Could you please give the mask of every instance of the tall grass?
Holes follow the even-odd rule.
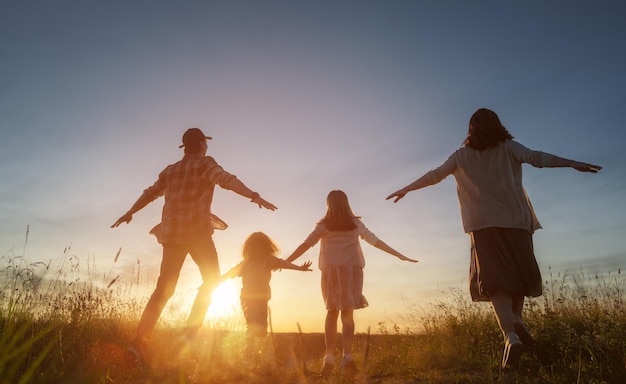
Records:
[[[426,304],[408,303],[406,313],[396,322],[381,321],[375,329],[356,335],[354,354],[359,366],[357,375],[349,379],[339,371],[324,380],[318,375],[324,350],[324,335],[299,332],[294,334],[272,334],[259,342],[255,361],[246,363],[243,357],[245,338],[241,319],[225,319],[204,329],[194,341],[181,342],[178,329],[183,323],[184,314],[169,321],[160,321],[150,342],[151,364],[148,369],[137,369],[125,354],[127,342],[132,336],[147,297],[137,295],[146,279],[138,263],[125,274],[99,273],[93,260],[85,263],[67,249],[63,252],[61,265],[55,268],[49,263],[32,263],[12,253],[0,257],[0,383],[323,383],[361,382],[366,383],[619,383],[626,382],[626,280],[620,270],[601,275],[580,270],[573,273],[550,274],[544,285],[544,296],[526,301],[526,321],[536,340],[535,353],[524,354],[518,371],[504,372],[498,368],[503,347],[500,333],[489,305],[470,302],[468,292],[460,290],[446,290],[444,299]],[[116,262],[121,249],[114,257]]]
[[[55,330],[53,326],[36,320],[30,312],[29,302],[32,298],[33,293],[37,288],[37,281],[34,269],[39,263],[23,266],[24,259],[14,257],[3,269],[4,275],[11,277],[1,282],[0,289],[0,383],[25,383],[33,380],[36,371],[50,352],[54,344],[49,337]]]
[[[626,383],[626,277],[619,270],[602,275],[598,273],[589,274],[582,270],[571,273],[561,273],[554,275],[550,269],[549,277],[544,283],[544,294],[538,298],[525,300],[525,320],[536,340],[534,352],[524,355],[521,368],[513,374],[519,382],[553,383]],[[420,367],[439,370],[461,372],[458,377],[473,376],[482,369],[482,381],[491,376],[487,372],[499,373],[491,378],[501,380],[502,373],[497,370],[503,347],[501,334],[489,305],[471,302],[467,293],[451,289],[445,301],[426,306],[411,306],[405,316],[406,334],[421,336],[419,357],[413,357],[428,365]],[[415,362],[406,366],[416,367]]]

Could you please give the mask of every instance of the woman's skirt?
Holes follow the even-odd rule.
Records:
[[[509,228],[497,228],[493,227],[471,232],[471,256],[469,277],[470,293],[473,301],[490,301],[490,296],[498,293],[517,294],[530,297],[536,297],[542,295],[542,278],[534,255],[532,235],[528,230]]]
[[[363,268],[358,266],[338,266],[336,267],[329,267],[322,269],[321,282],[322,294],[327,310],[353,310],[368,307],[368,302],[362,293],[363,285]]]

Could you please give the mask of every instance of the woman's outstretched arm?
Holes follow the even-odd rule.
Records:
[[[412,262],[416,263],[419,260],[412,259],[405,256],[391,247],[383,241],[379,239],[374,245],[377,248],[381,250],[399,258],[400,260]]]
[[[305,252],[311,247],[305,243],[303,243],[294,250],[290,256],[285,259],[288,262],[292,262],[302,255]]]
[[[596,173],[603,168],[597,165],[581,162],[576,161],[556,156],[553,157],[550,163],[550,167],[570,167],[575,169],[581,172],[587,172]]]
[[[391,199],[395,197],[394,203],[398,202],[401,199],[405,196],[408,192],[426,187],[432,185],[433,183],[432,177],[431,177],[429,172],[410,184],[399,190],[389,195],[386,199],[387,200]]]

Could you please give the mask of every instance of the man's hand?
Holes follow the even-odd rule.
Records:
[[[132,219],[132,214],[128,213],[126,213],[117,220],[111,227],[111,228],[115,228],[119,226],[122,223],[129,223]]]
[[[277,209],[277,207],[270,203],[265,200],[259,196],[255,196],[255,197],[251,199],[251,201],[259,206],[259,208],[265,208],[273,211]]]

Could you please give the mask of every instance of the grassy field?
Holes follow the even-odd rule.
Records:
[[[357,334],[355,348],[358,371],[354,377],[345,377],[339,369],[328,378],[318,377],[324,349],[323,334],[273,333],[260,341],[255,361],[244,361],[243,354],[245,341],[241,325],[225,323],[204,328],[193,342],[183,342],[179,337],[180,320],[161,322],[150,342],[151,364],[145,369],[136,368],[125,353],[128,341],[132,336],[144,303],[135,293],[141,279],[139,266],[122,285],[116,276],[99,275],[99,279],[86,279],[78,273],[78,261],[69,255],[56,272],[50,271],[50,265],[31,263],[20,257],[4,255],[0,260],[0,383],[372,383],[626,383],[626,280],[620,270],[599,276],[581,271],[571,274],[547,276],[543,297],[527,301],[526,320],[536,339],[535,352],[523,355],[520,369],[513,371],[500,371],[499,364],[503,347],[500,333],[488,305],[471,303],[467,293],[453,290],[446,292],[446,299],[423,306],[409,306],[400,324],[381,323],[367,334]],[[40,269],[46,269],[52,278],[43,280],[38,277]]]

